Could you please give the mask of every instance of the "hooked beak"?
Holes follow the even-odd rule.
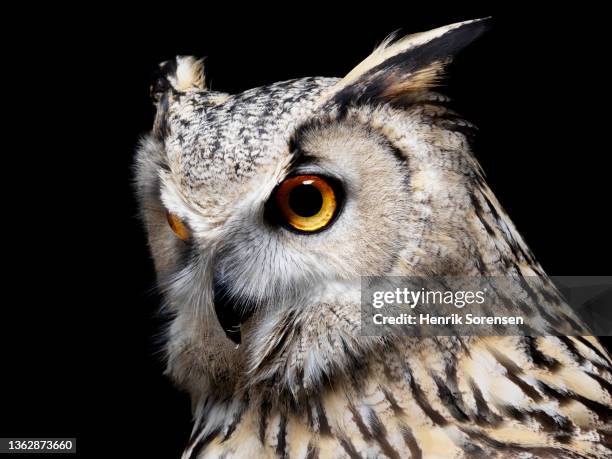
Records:
[[[216,271],[213,277],[214,307],[215,312],[220,325],[228,338],[237,344],[241,344],[241,325],[245,322],[252,316],[254,309],[251,305],[239,302],[233,297],[232,293],[223,276]]]

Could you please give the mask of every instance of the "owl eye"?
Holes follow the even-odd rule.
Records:
[[[183,223],[181,219],[173,213],[167,212],[166,215],[168,223],[173,232],[178,236],[181,240],[186,241],[191,237],[191,233],[187,226]]]
[[[307,233],[315,232],[323,229],[330,224],[337,213],[339,197],[337,192],[338,188],[331,179],[315,175],[297,175],[286,179],[279,185],[273,197],[281,222],[293,229]]]

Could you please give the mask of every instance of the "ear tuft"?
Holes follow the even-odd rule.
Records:
[[[171,89],[178,92],[197,91],[205,91],[206,89],[203,59],[197,59],[192,56],[178,56],[173,60],[164,62],[159,65],[159,69],[155,76],[155,80],[151,86],[151,96],[158,101],[161,95]]]
[[[356,67],[332,89],[334,102],[340,104],[378,102],[393,102],[415,92],[437,86],[445,68],[456,53],[468,45],[488,29],[489,18],[484,18],[452,24],[425,32],[413,34],[396,41],[389,37],[369,56]]]

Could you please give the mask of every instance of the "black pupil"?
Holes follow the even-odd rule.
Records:
[[[315,186],[308,184],[301,184],[292,189],[289,195],[289,207],[298,215],[304,217],[310,217],[316,215],[321,209],[323,202],[323,198],[321,193]]]

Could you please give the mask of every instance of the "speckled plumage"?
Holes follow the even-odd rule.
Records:
[[[371,274],[420,275],[501,275],[537,277],[543,308],[553,304],[560,314],[549,330],[561,330],[567,317],[560,297],[486,184],[465,137],[471,126],[445,107],[446,99],[431,90],[445,62],[482,31],[482,20],[452,25],[383,45],[344,79],[308,78],[279,83],[233,95],[207,91],[200,62],[188,57],[164,64],[153,91],[158,106],[154,129],[143,141],[137,157],[137,188],[169,320],[166,346],[169,376],[192,396],[195,425],[184,458],[344,458],[611,457],[612,362],[595,338],[587,337],[370,337],[360,335],[359,276]],[[294,234],[265,220],[265,205],[278,182],[294,171],[331,174],[342,181],[347,199],[334,225],[313,235]],[[232,299],[244,308],[239,347],[227,338],[215,315],[213,284],[221,281]],[[187,243],[175,237],[165,221],[166,210],[188,223],[192,237]]]
[[[286,140],[300,123],[312,116],[315,103],[323,90],[338,80],[330,78],[307,78],[277,83],[261,88],[253,89],[234,96],[228,96],[224,103],[213,105],[199,93],[188,93],[174,98],[169,107],[168,126],[169,135],[165,139],[167,154],[181,156],[181,172],[190,187],[197,187],[204,182],[210,182],[213,177],[218,182],[231,181],[244,181],[258,173],[258,169],[272,163],[276,163],[287,148]]]

